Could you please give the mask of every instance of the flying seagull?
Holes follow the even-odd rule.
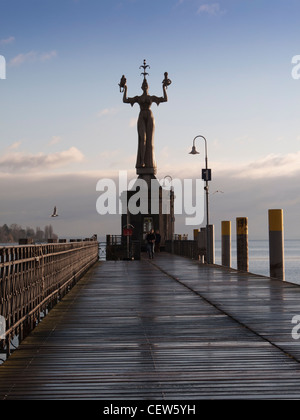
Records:
[[[52,213],[51,217],[58,217],[56,206],[55,206],[53,211],[53,215]]]

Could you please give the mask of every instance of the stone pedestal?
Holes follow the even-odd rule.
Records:
[[[144,168],[136,168],[136,172],[138,176],[139,174],[139,178],[144,177],[150,176],[155,178],[156,172],[157,174],[157,168],[155,167],[150,167],[152,168],[146,167],[142,167]]]
[[[158,230],[161,236],[161,246],[164,247],[165,241],[172,239],[174,232],[174,192],[162,188],[154,175],[149,173],[145,174],[140,174],[132,190],[121,193],[122,208],[128,213],[123,214],[121,219],[122,235],[124,227],[133,225],[131,241],[139,241],[143,251],[146,245],[145,239],[148,232],[153,228],[155,232]]]

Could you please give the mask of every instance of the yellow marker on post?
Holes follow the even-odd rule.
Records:
[[[284,252],[284,232],[283,213],[283,209],[273,209],[269,211],[269,247],[270,269],[270,277],[276,278],[281,280],[285,280],[285,275]]]
[[[193,236],[194,240],[198,240],[198,235],[200,231],[199,229],[194,229],[193,232]]]

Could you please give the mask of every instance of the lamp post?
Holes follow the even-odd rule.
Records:
[[[130,238],[132,235],[132,229],[134,229],[134,226],[128,223],[124,226],[123,227],[123,236],[126,236],[127,242],[127,260],[131,259],[130,258]]]
[[[169,212],[170,213],[166,215],[166,239],[170,240],[169,239],[171,235],[171,251],[172,255],[174,252],[174,220],[173,205],[174,201],[173,197],[174,193],[172,183],[173,179],[171,175],[166,175],[164,178],[163,182],[163,186],[165,186],[165,182],[166,178],[169,178],[171,184],[170,189],[169,202],[170,206],[169,208]],[[169,216],[170,214],[170,222],[171,226],[169,226]]]
[[[205,170],[202,171],[202,179],[205,180],[205,185],[204,189],[206,192],[206,249],[206,260],[209,265],[211,260],[210,255],[210,242],[209,221],[209,198],[208,200],[209,190],[208,181],[212,180],[211,179],[211,170],[208,169],[207,143],[207,141],[205,137],[201,135],[199,135],[194,138],[193,142],[192,151],[189,153],[193,155],[199,154],[196,149],[195,145],[195,141],[197,138],[201,138],[204,140],[205,144]]]

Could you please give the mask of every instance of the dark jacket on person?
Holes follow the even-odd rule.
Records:
[[[154,243],[154,242],[156,238],[155,234],[153,233],[148,233],[146,237],[146,241],[149,243]]]

